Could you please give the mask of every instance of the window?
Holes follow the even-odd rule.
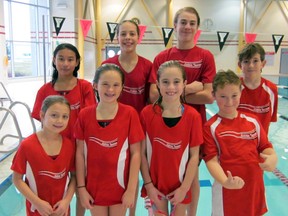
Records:
[[[45,56],[45,63],[50,62],[49,58],[50,58],[51,49],[49,15],[49,0],[17,0],[19,1],[11,0],[4,0],[4,7],[5,28],[6,44],[6,50],[8,58],[8,78],[43,76],[43,72],[45,68],[50,68],[50,63],[48,66],[43,64]]]

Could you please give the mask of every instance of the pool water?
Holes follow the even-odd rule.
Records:
[[[279,100],[279,117],[277,122],[271,124],[270,128],[269,137],[278,155],[278,161],[277,172],[276,174],[264,172],[264,179],[266,190],[266,197],[269,210],[266,216],[288,215],[288,207],[287,203],[288,197],[288,181],[286,177],[288,176],[288,165],[287,161],[288,155],[288,144],[287,140],[288,128],[288,123],[285,119],[288,115],[287,109],[288,105],[288,100],[281,98]],[[22,195],[15,188],[11,181],[11,175],[0,186],[0,216],[25,216],[25,201]],[[210,175],[206,167],[204,162],[201,162],[199,169],[199,177],[201,189],[200,190],[200,195],[197,215],[202,216],[206,216],[211,215],[211,186],[213,183],[213,179]],[[148,215],[147,211],[144,207],[144,201],[142,198],[138,198],[136,215],[141,216]],[[207,106],[208,119],[213,114],[217,113],[217,107],[215,103]],[[71,215],[75,215],[75,195],[71,204]],[[140,174],[139,173],[140,185],[141,186],[143,182]],[[85,215],[90,215],[88,210]]]

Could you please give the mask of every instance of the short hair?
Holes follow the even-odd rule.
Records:
[[[238,54],[238,58],[239,62],[242,62],[243,60],[250,59],[256,54],[260,54],[260,58],[262,62],[263,61],[265,60],[265,51],[263,47],[258,43],[247,43]]]
[[[200,17],[198,11],[193,7],[184,7],[180,9],[176,12],[176,13],[174,17],[174,23],[175,25],[178,21],[179,15],[184,12],[189,12],[187,13],[195,14],[197,18],[197,23],[199,27],[200,23]]]
[[[241,90],[241,81],[239,77],[234,71],[230,70],[224,71],[225,70],[221,70],[217,72],[213,80],[212,86],[213,88],[213,93],[215,93],[216,92],[218,88],[224,88],[226,85],[231,84],[237,85]]]

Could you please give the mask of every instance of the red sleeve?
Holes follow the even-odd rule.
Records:
[[[19,145],[19,147],[14,157],[12,162],[11,169],[12,170],[16,172],[24,175],[26,172],[27,159],[25,151],[25,144],[26,140],[23,140]]]
[[[131,114],[130,125],[130,129],[128,139],[130,144],[134,144],[134,143],[142,141],[144,139],[144,135],[142,127],[140,122],[138,113],[137,112],[134,108],[131,107]]]
[[[274,87],[272,89],[274,96],[274,101],[275,99],[274,103],[274,107],[272,104],[273,108],[273,113],[271,118],[271,122],[276,122],[277,120],[278,104],[278,90],[276,85],[274,85]]]
[[[208,125],[206,124],[203,129],[204,144],[203,147],[203,158],[205,162],[209,161],[210,160],[217,155],[218,155],[218,149],[214,139],[211,133],[210,129],[210,125]]]
[[[146,129],[145,118],[145,112],[146,108],[144,107],[141,112],[140,115],[140,120],[142,127],[142,128],[144,132],[145,133],[146,133]]]
[[[260,153],[267,148],[273,148],[273,147],[271,143],[268,138],[267,134],[259,121],[257,119],[258,124],[260,128],[260,138],[259,142],[258,151]]]
[[[203,138],[202,121],[201,116],[195,109],[195,112],[193,116],[193,119],[191,119],[193,125],[190,138],[190,147],[198,146],[203,144]]]
[[[45,91],[43,90],[44,86],[40,88],[37,93],[33,108],[31,115],[32,117],[33,118],[39,121],[40,121],[40,112],[43,100],[46,98],[46,94],[44,94]]]
[[[160,66],[163,62],[163,60],[161,58],[161,53],[157,55],[154,59],[152,66],[151,72],[149,78],[149,83],[154,83],[155,85],[157,78],[157,72]]]
[[[216,69],[214,57],[210,51],[206,50],[205,55],[205,56],[203,64],[203,69],[201,75],[201,79],[202,83],[212,83],[215,75],[216,75]]]
[[[76,146],[71,140],[63,136],[62,137],[64,141],[63,143],[65,143],[63,144],[69,146],[68,149],[69,147],[69,151],[66,152],[69,152],[70,150],[71,153],[70,167],[69,171],[71,172],[75,172],[76,171],[75,162]]]
[[[95,105],[96,104],[96,100],[94,91],[93,87],[91,83],[85,80],[86,81],[82,81],[83,83],[82,87],[81,85],[82,90],[81,88],[83,100],[83,106],[82,108],[92,105]]]
[[[82,109],[79,114],[76,122],[75,123],[74,128],[73,132],[74,130],[74,138],[76,139],[83,140],[85,139],[84,134],[84,126],[85,112],[86,114],[85,110],[87,109]]]

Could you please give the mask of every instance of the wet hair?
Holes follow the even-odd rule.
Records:
[[[140,30],[138,25],[135,21],[131,20],[124,20],[122,21],[117,25],[116,30],[116,35],[118,36],[120,32],[120,29],[121,25],[127,22],[132,23],[134,26],[135,24],[137,34],[139,37],[140,33]]]
[[[198,11],[193,7],[185,7],[180,9],[176,12],[176,13],[174,17],[174,24],[177,24],[180,13],[181,15],[184,12],[189,12],[187,13],[195,14],[197,18],[197,23],[199,27],[200,23],[200,17]]]
[[[265,60],[265,51],[263,47],[258,43],[249,43],[247,44],[246,44],[240,52],[239,51],[238,58],[239,62],[242,62],[244,60],[248,60],[252,58],[255,54],[260,54],[260,58],[262,62],[263,61]]]
[[[96,71],[93,80],[93,84],[97,84],[99,81],[101,75],[107,71],[115,71],[119,74],[121,78],[122,86],[124,85],[125,80],[125,76],[123,72],[118,65],[114,64],[102,64]],[[99,102],[100,100],[100,98],[97,90],[95,90],[96,97]]]
[[[55,104],[58,103],[65,105],[69,108],[70,111],[70,104],[66,98],[62,96],[58,95],[49,95],[51,96],[47,96],[42,103],[41,110],[45,115],[46,112],[49,108],[50,107]]]
[[[230,70],[224,71],[225,70],[221,70],[217,72],[215,76],[212,85],[213,89],[213,93],[214,95],[218,88],[223,89],[226,85],[231,84],[239,86],[239,89],[241,89],[241,82],[239,77],[234,71]]]
[[[180,61],[174,60],[169,60],[171,61],[167,61],[161,64],[157,72],[157,80],[160,84],[160,78],[163,73],[164,73],[165,69],[170,68],[175,68],[179,69],[182,75],[183,81],[183,83],[186,79],[186,75],[185,68],[178,62]],[[158,93],[159,91],[159,96],[157,100],[156,100],[153,105],[155,108],[155,105],[159,105],[163,111],[162,102],[162,96],[160,92],[160,90],[157,85]],[[183,103],[185,102],[181,94],[180,99],[181,103]],[[185,95],[185,92],[184,93]]]
[[[69,43],[61,43],[63,44],[59,44],[55,49],[53,53],[53,56],[55,59],[59,51],[64,49],[68,49],[74,52],[76,57],[76,60],[79,60],[79,63],[75,68],[73,72],[73,76],[76,77],[78,76],[78,71],[80,67],[80,61],[81,57],[76,47],[73,45]],[[58,73],[55,63],[54,65],[54,61],[52,61],[52,65],[54,69],[53,68],[52,80],[52,84],[53,86],[56,82],[58,78]]]

